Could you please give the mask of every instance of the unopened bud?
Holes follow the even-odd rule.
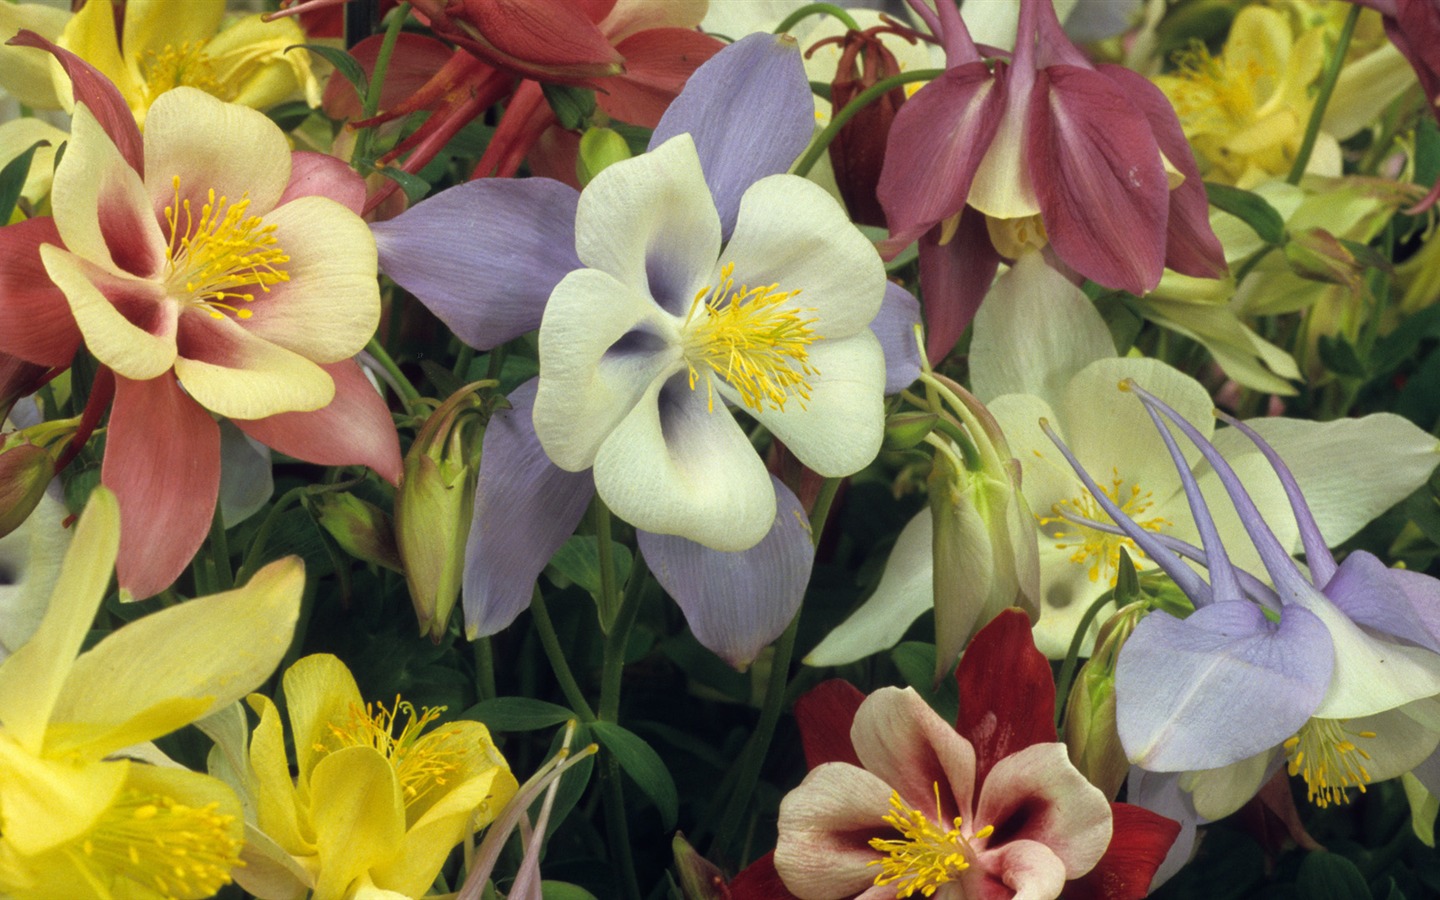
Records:
[[[939,418],[936,413],[924,411],[906,411],[891,416],[886,420],[882,449],[893,451],[910,449],[918,445],[933,429]]]
[[[609,128],[593,127],[586,130],[580,139],[577,163],[577,177],[582,187],[589,184],[592,179],[610,165],[631,158],[631,152],[628,144],[619,133]]]
[[[392,518],[378,507],[349,493],[338,492],[320,494],[313,499],[317,521],[350,556],[398,571],[403,571],[395,539]]]
[[[32,443],[20,433],[8,435],[0,450],[0,537],[6,536],[24,522],[39,503],[54,473],[55,457],[44,448]]]
[[[1148,601],[1140,600],[1124,606],[1108,619],[1101,628],[1095,644],[1095,652],[1078,671],[1066,704],[1063,733],[1072,764],[1112,801],[1127,777],[1130,764],[1119,738],[1116,720],[1115,669],[1120,649],[1149,607]]]
[[[1352,291],[1360,291],[1365,271],[1370,268],[1388,268],[1388,263],[1372,250],[1354,242],[1342,240],[1324,229],[1319,227],[1292,231],[1283,251],[1292,271],[1302,278],[1344,286]]]
[[[677,833],[671,843],[682,896],[687,900],[726,900],[729,896],[721,869],[697,852],[685,839],[683,833]]]

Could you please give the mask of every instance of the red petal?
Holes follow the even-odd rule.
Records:
[[[1129,99],[1145,116],[1160,148],[1170,162],[1184,177],[1184,183],[1170,191],[1170,200],[1165,263],[1167,267],[1186,275],[1208,278],[1223,278],[1229,273],[1223,247],[1210,226],[1208,198],[1192,152],[1168,99],[1148,79],[1122,66],[1105,64],[1099,67],[1100,72],[1116,83]]]
[[[1154,875],[1180,831],[1179,823],[1138,806],[1124,803],[1111,803],[1113,830],[1111,841],[1104,855],[1091,871],[1077,879],[1067,883],[1061,896],[1066,900],[1140,900],[1148,895]]]
[[[527,80],[522,82],[504,111],[484,154],[476,165],[471,178],[496,177],[509,177],[515,174],[523,161],[544,131],[557,122],[554,112],[545,100],[540,83]]]
[[[961,658],[956,674],[960,705],[956,727],[975,747],[977,791],[996,761],[1034,744],[1058,740],[1054,723],[1055,688],[1049,662],[1034,646],[1029,616],[1014,607],[1004,611],[976,634]]]
[[[894,239],[908,243],[940,221],[960,211],[965,204],[973,178],[999,126],[1005,105],[1005,84],[980,61],[952,68],[917,92],[895,115],[886,148],[886,157],[876,190]]]
[[[953,348],[970,323],[993,282],[1000,260],[991,241],[983,213],[966,206],[950,242],[939,245],[940,226],[936,226],[920,238],[919,261],[926,330],[926,353],[932,364],[938,364]]]
[[[572,83],[615,74],[623,69],[623,59],[581,7],[568,0],[461,0],[463,11],[451,14],[468,22],[466,47],[488,62],[529,78]]]
[[[616,48],[625,58],[625,72],[598,83],[604,91],[597,94],[597,103],[606,114],[619,120],[649,128],[655,128],[666,109],[678,94],[697,67],[716,54],[725,45],[714,38],[691,29],[673,28],[654,28],[637,33],[621,41]]]
[[[39,254],[41,243],[64,247],[51,217],[31,219],[0,228],[0,320],[5,324],[0,330],[0,351],[38,365],[68,367],[80,345],[82,338],[64,295],[50,280]]]
[[[1039,71],[1029,109],[1026,142],[1029,169],[1051,245],[1073,269],[1102,285],[1142,295],[1157,286],[1164,264],[1170,193],[1157,142],[1146,119],[1108,77],[1094,71],[1070,66],[1055,66]]]
[[[727,896],[732,900],[799,900],[786,887],[778,874],[774,864],[774,851],[771,851],[737,874],[728,886]]]
[[[311,412],[290,412],[254,420],[233,420],[235,425],[248,435],[282,453],[305,461],[327,466],[366,465],[393,484],[398,483],[401,467],[398,436],[389,411],[382,398],[353,359],[322,366],[335,382],[335,398],[327,407]]]
[[[73,53],[28,30],[22,30],[6,43],[17,46],[26,46],[46,50],[55,56],[73,83],[74,100],[87,106],[114,143],[122,156],[135,171],[143,176],[143,143],[132,113],[123,97],[113,83],[95,68]]]
[[[290,180],[276,204],[277,207],[300,197],[309,196],[320,196],[340,203],[359,215],[364,205],[366,194],[366,187],[363,179],[345,163],[338,159],[325,154],[312,152],[292,152],[292,168]]]
[[[133,381],[117,375],[115,393],[102,468],[102,482],[116,494],[120,509],[121,533],[117,572],[120,588],[139,600],[153,595],[171,585],[188,564],[209,533],[219,487],[220,464],[219,429],[212,417],[180,389],[172,371],[147,381]]]
[[[808,768],[812,769],[826,762],[846,762],[858,767],[862,767],[850,739],[851,729],[856,712],[866,696],[856,688],[842,679],[832,679],[821,683],[796,701],[794,712],[800,731]]]

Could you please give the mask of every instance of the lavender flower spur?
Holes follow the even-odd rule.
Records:
[[[1192,792],[1197,812],[1207,820],[1222,817],[1242,805],[1283,761],[1307,782],[1310,799],[1320,805],[1345,801],[1347,789],[1403,774],[1430,754],[1440,738],[1440,582],[1426,576],[1387,568],[1374,556],[1359,550],[1337,565],[1292,474],[1272,448],[1248,426],[1217,413],[1251,440],[1271,463],[1296,517],[1310,572],[1308,578],[1271,531],[1230,465],[1190,422],[1130,380],[1121,385],[1143,401],[1180,472],[1203,549],[1144,530],[1111,502],[1052,433],[1059,447],[1118,527],[1164,570],[1193,602],[1196,611],[1183,619],[1158,610],[1145,617],[1121,651],[1116,674],[1117,721],[1120,738],[1129,759],[1147,771],[1182,772],[1181,786]],[[1234,566],[1220,542],[1211,512],[1165,420],[1188,437],[1217,474],[1268,574],[1269,583]],[[1208,584],[1181,557],[1203,565],[1209,572]]]

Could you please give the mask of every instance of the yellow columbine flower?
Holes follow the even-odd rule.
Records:
[[[351,673],[337,657],[321,654],[304,657],[286,672],[283,681],[299,776],[292,779],[279,712],[269,697],[253,693],[247,701],[261,718],[252,735],[249,757],[255,824],[263,839],[252,841],[245,854],[248,866],[235,872],[237,883],[263,900],[297,897],[310,888],[313,900],[340,900],[376,891],[414,897],[426,892],[453,847],[466,836],[492,821],[518,786],[483,724],[469,721],[445,722],[422,734],[443,710],[421,709],[396,697],[394,704],[364,703]]]
[[[0,666],[0,895],[22,900],[56,900],[80,897],[203,898],[229,882],[243,843],[242,809],[233,791],[216,778],[107,756],[173,731],[211,713],[258,685],[276,667],[291,639],[304,581],[302,564],[294,557],[265,566],[244,588],[176,605],[126,625],[83,654],[78,652],[109,585],[119,542],[119,515],[114,495],[100,486],[81,516],[44,619],[32,637]]]
[[[302,29],[290,18],[265,23],[258,14],[241,18],[221,29],[225,0],[185,0],[179,3],[144,0],[124,4],[122,31],[117,34],[114,0],[91,0],[68,21],[57,42],[94,65],[118,87],[142,128],[149,105],[162,93],[179,86],[194,87],[227,102],[262,109],[302,95],[313,107],[319,104],[320,88],[305,50],[286,50],[307,40]],[[70,91],[56,88],[58,96],[68,108]]]

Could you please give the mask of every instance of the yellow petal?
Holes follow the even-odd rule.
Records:
[[[258,827],[290,855],[301,857],[313,855],[314,845],[302,837],[302,826],[296,804],[296,789],[291,777],[284,744],[283,726],[277,709],[269,697],[253,693],[247,700],[261,718],[252,735],[250,749],[250,765],[255,781],[255,814]],[[308,820],[303,827],[308,829]]]
[[[337,658],[329,654],[315,654],[299,659],[283,676],[282,684],[287,704],[302,788],[308,783],[311,771],[327,746],[334,746],[330,725],[346,723],[353,712],[363,712],[365,706],[350,670]]]
[[[99,0],[93,3],[87,3],[69,20],[56,43],[79,56],[97,69],[114,83],[132,110],[143,109],[144,101],[143,91],[128,70],[121,56],[118,37],[116,32],[113,0]],[[68,90],[58,96],[65,109],[71,108],[73,97]]]
[[[62,104],[52,75],[50,54],[37,48],[8,46],[3,43],[22,29],[31,30],[52,41],[58,39],[70,17],[69,11],[34,3],[8,3],[0,3],[0,87],[15,97],[20,103],[35,109],[59,109]]]
[[[33,157],[21,194],[31,204],[37,203],[49,193],[54,165],[54,155],[57,148],[69,138],[67,133],[40,119],[27,117],[0,124],[0,166],[7,164],[39,141],[48,141],[49,146],[38,148]]]
[[[5,733],[32,754],[40,752],[46,727],[110,580],[119,544],[119,510],[114,495],[105,487],[96,487],[77,525],[47,612],[34,636],[0,666],[0,717]]]
[[[150,2],[127,2],[124,11],[124,63],[137,80],[143,80],[142,70],[149,54],[159,55],[168,47],[177,47],[183,43],[205,41],[212,37],[219,27],[225,11],[225,0],[186,0],[182,3]]]
[[[306,42],[306,36],[293,17],[266,22],[259,13],[238,19],[214,37],[205,47],[205,53],[215,67],[218,80],[227,89],[231,102],[258,109],[265,109],[300,95],[312,106],[319,106],[320,85],[311,68],[309,53],[302,49],[287,49]]]
[[[310,780],[313,823],[320,860],[320,870],[312,900],[342,900],[356,880],[373,868],[388,864],[403,846],[405,819],[400,787],[389,761],[374,749],[367,747],[348,747],[328,754],[316,764]]]
[[[6,842],[23,855],[35,855],[72,839],[90,828],[114,799],[125,780],[128,761],[79,763],[41,758],[30,753],[4,733],[0,731],[0,825]]]
[[[212,359],[200,360],[178,356],[174,363],[175,372],[186,392],[202,406],[217,414],[236,419],[257,419],[284,412],[317,410],[327,405],[334,399],[334,381],[318,364],[298,354],[258,337],[231,321],[204,320],[208,313],[192,311],[185,327],[205,332],[223,347]],[[198,328],[191,323],[200,321]]]
[[[56,723],[72,723],[89,731],[84,747],[105,752],[165,734],[238,699],[259,686],[275,670],[291,641],[304,585],[303,562],[290,556],[262,568],[244,587],[170,607],[123,626],[77,659],[52,717]]]

